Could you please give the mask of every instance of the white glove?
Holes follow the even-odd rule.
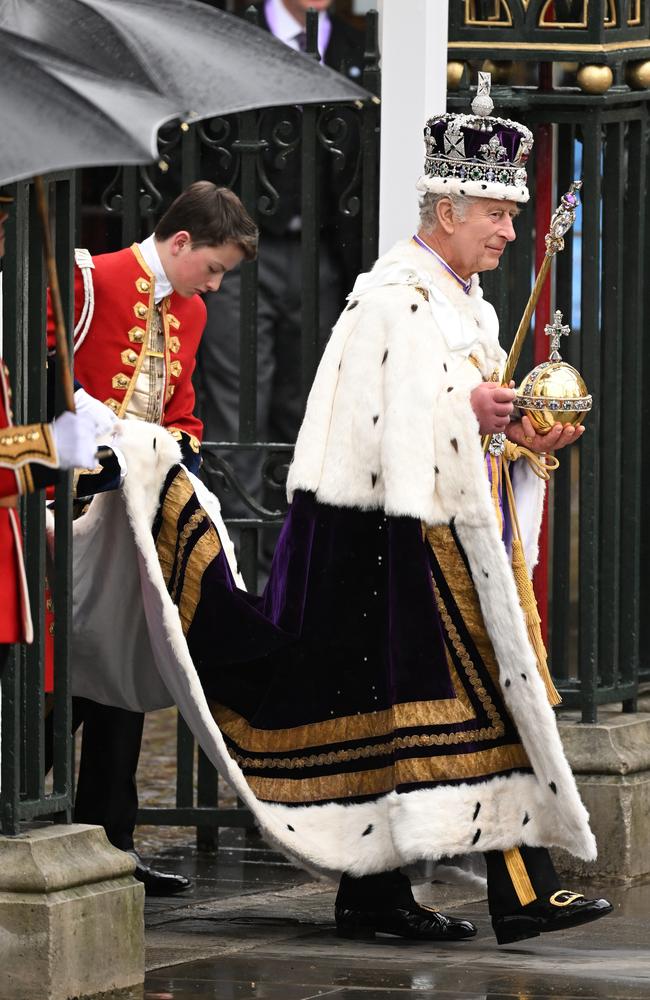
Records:
[[[63,469],[76,468],[95,468],[97,448],[96,441],[96,423],[91,412],[74,413],[66,411],[51,424],[58,457],[58,467]]]
[[[113,433],[114,428],[117,421],[117,417],[109,407],[87,393],[82,387],[75,391],[74,396],[76,410],[78,414],[87,413],[91,414],[95,422],[97,437],[104,437]]]

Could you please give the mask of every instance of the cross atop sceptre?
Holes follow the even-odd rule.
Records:
[[[562,360],[559,350],[562,336],[568,336],[570,333],[570,326],[562,324],[563,314],[559,309],[555,311],[553,324],[545,325],[545,335],[551,337],[551,345],[549,359],[552,362],[558,362]]]

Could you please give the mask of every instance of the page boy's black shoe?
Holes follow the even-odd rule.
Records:
[[[134,859],[136,866],[134,877],[144,884],[146,896],[169,896],[186,890],[192,887],[191,880],[182,875],[157,870],[146,864],[137,852],[133,849],[126,852]]]

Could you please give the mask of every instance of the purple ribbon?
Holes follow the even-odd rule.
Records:
[[[466,295],[469,295],[471,287],[471,278],[466,281],[459,276],[437,253],[416,235],[412,238],[420,247],[428,252],[435,257],[440,264],[461,287]]]

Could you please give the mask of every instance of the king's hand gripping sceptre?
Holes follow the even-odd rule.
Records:
[[[502,378],[502,384],[507,386],[513,377],[535,309],[554,256],[564,249],[564,237],[574,223],[579,202],[578,193],[582,186],[582,180],[575,180],[563,196],[551,219],[549,230],[545,237],[546,252],[525,310],[519,325],[507,359]],[[484,440],[484,452],[488,450],[492,436],[488,435]]]

